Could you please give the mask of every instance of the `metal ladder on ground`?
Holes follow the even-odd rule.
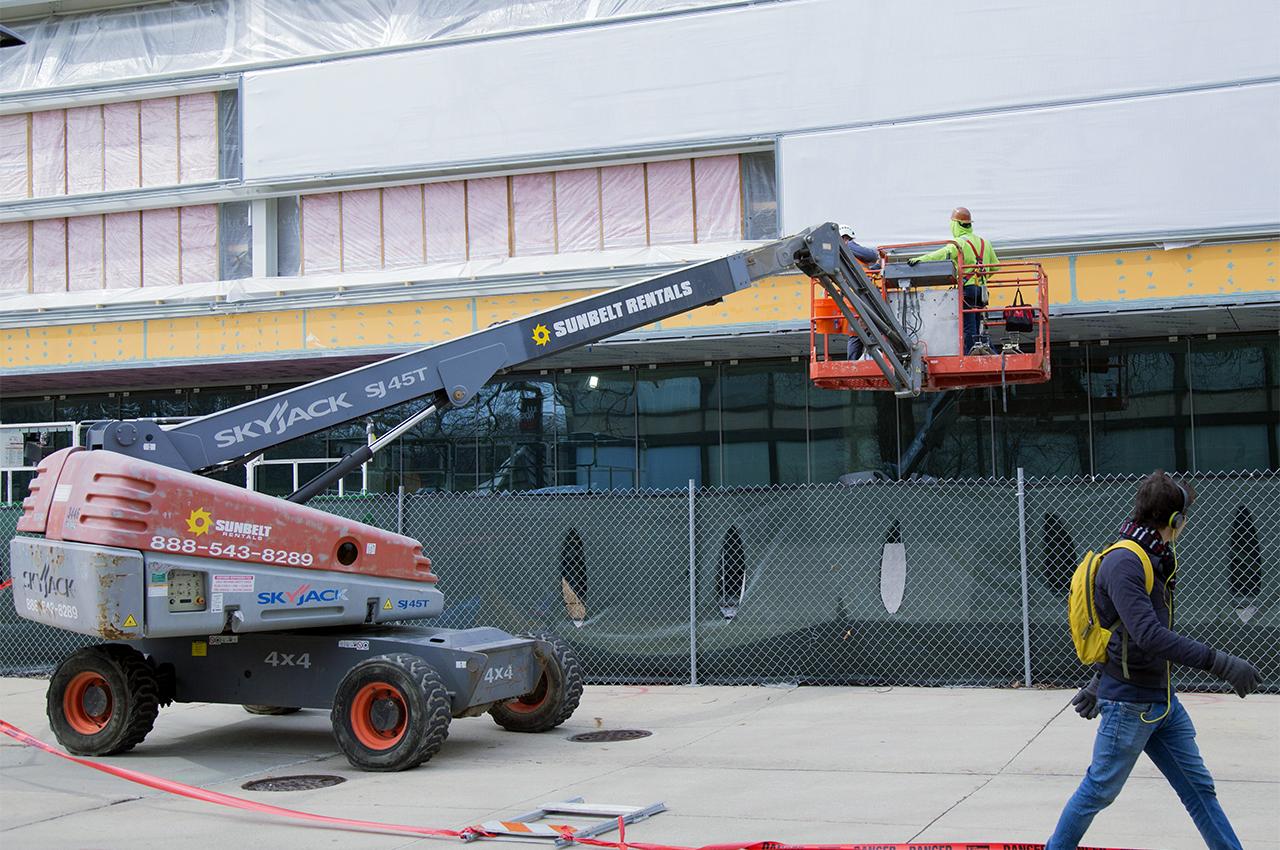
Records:
[[[550,840],[556,848],[567,846],[575,839],[593,838],[624,826],[638,823],[666,810],[665,803],[659,802],[646,806],[588,803],[580,796],[562,802],[542,803],[541,807],[506,820],[487,821],[478,825],[473,832],[466,833],[461,837],[467,842],[483,839],[535,842]],[[579,827],[561,823],[539,823],[548,817],[565,817],[603,819],[599,822]]]

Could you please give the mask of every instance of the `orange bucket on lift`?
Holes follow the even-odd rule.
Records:
[[[822,287],[815,287],[815,294],[812,300],[811,311],[814,332],[818,334],[842,334],[845,321],[838,305]]]

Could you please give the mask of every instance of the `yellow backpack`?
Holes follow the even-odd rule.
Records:
[[[1068,618],[1072,637],[1079,659],[1086,665],[1104,662],[1107,656],[1107,647],[1113,630],[1119,626],[1119,621],[1104,627],[1099,621],[1094,595],[1096,575],[1103,557],[1111,551],[1122,548],[1133,552],[1139,559],[1143,567],[1146,592],[1150,594],[1154,585],[1154,569],[1148,553],[1135,541],[1123,539],[1099,553],[1088,552],[1073,573],[1068,602]]]

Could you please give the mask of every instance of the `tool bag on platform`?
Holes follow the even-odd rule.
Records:
[[[1029,332],[1033,329],[1036,309],[1025,304],[1020,288],[1015,293],[1013,304],[1003,310],[1003,316],[1006,332]]]

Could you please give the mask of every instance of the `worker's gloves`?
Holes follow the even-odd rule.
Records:
[[[1258,686],[1259,672],[1256,667],[1247,661],[1219,650],[1215,650],[1215,656],[1210,670],[1212,674],[1228,682],[1236,693],[1242,698],[1255,691]]]
[[[1087,685],[1081,689],[1071,700],[1071,704],[1078,715],[1082,718],[1088,720],[1096,718],[1100,712],[1098,705],[1098,696],[1099,674],[1095,673]]]
[[[917,265],[920,261],[920,257],[912,257],[907,262],[909,266],[913,266]]]

